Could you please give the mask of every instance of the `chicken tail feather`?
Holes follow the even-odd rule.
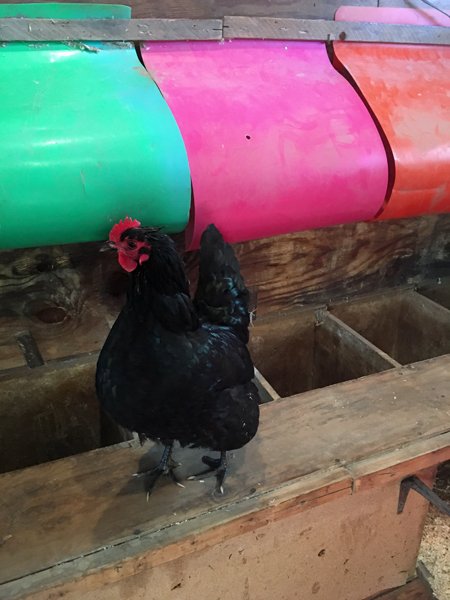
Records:
[[[219,230],[211,223],[202,234],[200,250],[199,280],[194,302],[198,313],[201,319],[217,325],[227,326],[233,329],[244,342],[248,342],[248,328],[250,320],[249,309],[249,292],[241,275],[239,263],[231,246],[225,242]]]

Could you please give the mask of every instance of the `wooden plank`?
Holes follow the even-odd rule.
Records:
[[[228,39],[275,39],[331,42],[335,40],[353,42],[434,45],[450,45],[450,31],[447,27],[431,26],[419,26],[341,21],[262,17],[226,16],[223,22],[218,19],[76,19],[69,20],[55,19],[0,18],[0,42],[24,41],[29,42],[62,41],[108,41],[112,42],[135,41],[218,40],[223,38]],[[85,46],[85,50],[100,51],[94,47]]]
[[[258,293],[257,316],[310,304],[329,303],[330,299],[364,293],[378,289],[418,282],[438,268],[440,276],[444,276],[444,268],[450,274],[450,263],[447,258],[448,230],[440,224],[450,226],[450,215],[374,223],[360,223],[319,230],[298,233],[236,245],[236,249],[247,284]],[[195,284],[196,278],[197,253],[189,253],[186,257],[190,279]],[[442,261],[435,260],[442,255]]]
[[[354,491],[358,491],[386,485],[400,481],[405,478],[444,462],[450,459],[450,431],[439,435],[413,442],[402,447],[395,448],[391,451],[387,452],[354,463],[347,463],[346,467],[352,475]]]
[[[335,11],[341,4],[341,0],[303,0],[299,2],[295,0],[210,0],[202,2],[195,0],[166,0],[162,2],[158,0],[131,0],[127,3],[132,9],[132,15],[136,18],[175,18],[204,19],[221,18],[226,15],[271,16],[310,18],[324,18],[333,19]],[[377,0],[352,0],[352,5],[377,6]],[[21,3],[21,0],[12,0],[12,4]],[[107,3],[114,3],[114,0],[107,0]],[[97,0],[84,0],[90,3]],[[32,3],[39,2],[39,0],[32,0]],[[72,0],[63,0],[64,3]]]
[[[450,45],[450,29],[446,27],[428,26],[395,25],[391,24],[338,21],[297,19],[286,19],[266,17],[245,17],[233,16],[224,18],[224,39],[270,39],[320,41],[330,42],[335,41],[378,43],[393,43],[430,45]]]
[[[17,343],[14,338],[10,341],[4,338],[0,342],[0,372],[3,368],[3,370],[18,368],[24,366],[26,363],[23,353],[21,352]]]
[[[412,581],[398,588],[371,599],[372,600],[435,600],[433,595],[429,588],[420,578],[417,578]]]
[[[164,41],[187,40],[220,40],[222,36],[222,21],[217,19],[138,19],[73,19],[69,20],[53,19],[4,18],[0,20],[0,42],[26,41],[28,42],[81,40],[86,41],[142,41],[157,40]],[[87,50],[100,51],[96,48],[86,47]]]
[[[261,429],[256,439],[242,450],[233,453],[226,496],[217,502],[210,497],[213,481],[187,482],[183,490],[163,481],[147,505],[141,479],[132,477],[132,473],[156,463],[161,451],[154,446],[148,456],[142,449],[123,444],[119,447],[110,447],[0,476],[0,518],[7,541],[1,549],[0,581],[5,582],[97,550],[105,546],[139,539],[142,534],[150,535],[203,514],[210,514],[209,526],[219,525],[236,504],[236,519],[241,508],[247,515],[246,502],[251,500],[259,510],[288,483],[293,485],[287,496],[296,496],[295,486],[307,475],[367,459],[372,456],[450,431],[448,374],[450,366],[450,355],[408,367],[396,369],[262,406]],[[198,469],[201,452],[177,449],[175,457],[183,463],[179,473],[182,478]],[[406,453],[403,460],[414,459]]]

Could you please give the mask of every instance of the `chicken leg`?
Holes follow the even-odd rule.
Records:
[[[181,487],[184,487],[175,475],[174,470],[178,465],[172,458],[172,454],[174,443],[173,439],[172,441],[166,443],[159,464],[150,470],[137,473],[136,476],[145,476],[145,486],[147,494],[147,502],[151,494],[157,481],[161,475],[169,476],[173,482]]]
[[[202,456],[202,462],[208,466],[208,468],[200,472],[188,477],[188,480],[195,480],[207,476],[215,474],[216,478],[216,486],[214,492],[215,495],[223,495],[224,491],[223,484],[226,476],[228,464],[227,461],[227,455],[226,451],[221,451],[220,458],[214,458],[207,456]]]

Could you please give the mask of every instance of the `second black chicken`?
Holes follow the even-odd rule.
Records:
[[[218,458],[202,457],[209,471],[215,471],[217,480],[216,493],[223,493],[223,483],[227,468],[227,451],[242,447],[256,435],[259,421],[259,398],[257,389],[253,382],[254,368],[247,348],[249,319],[248,292],[241,275],[238,262],[231,247],[225,243],[219,231],[211,224],[202,235],[200,254],[199,280],[195,300],[191,299],[183,262],[172,239],[158,230],[142,227],[139,222],[126,218],[111,229],[109,245],[117,250],[119,262],[130,275],[130,284],[126,303],[109,334],[98,360],[96,378],[97,393],[103,408],[117,423],[150,439],[162,442],[165,448],[159,465],[149,473],[147,480],[148,494],[162,473],[170,475],[175,481],[174,469],[176,465],[171,458],[174,442],[178,441],[182,446],[203,447],[220,453]]]

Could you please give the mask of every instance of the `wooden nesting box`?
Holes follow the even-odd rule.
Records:
[[[437,465],[450,458],[450,345],[449,216],[435,216],[404,221],[350,225],[237,245],[243,272],[255,298],[256,314],[250,344],[263,401],[260,433],[246,448],[233,453],[226,496],[218,502],[211,497],[213,481],[187,482],[184,490],[163,481],[147,504],[141,480],[132,474],[157,460],[159,450],[143,448],[129,433],[119,429],[100,411],[95,397],[94,376],[97,353],[122,303],[125,278],[112,257],[99,254],[97,244],[4,252],[0,257],[1,279],[0,300],[0,598],[14,600],[160,598],[282,599],[363,600],[400,585],[413,576],[428,503],[412,492],[402,514],[397,514],[400,482],[413,474],[431,485]],[[201,452],[177,449],[181,477],[198,469]],[[185,259],[194,280],[197,257],[191,253]]]

